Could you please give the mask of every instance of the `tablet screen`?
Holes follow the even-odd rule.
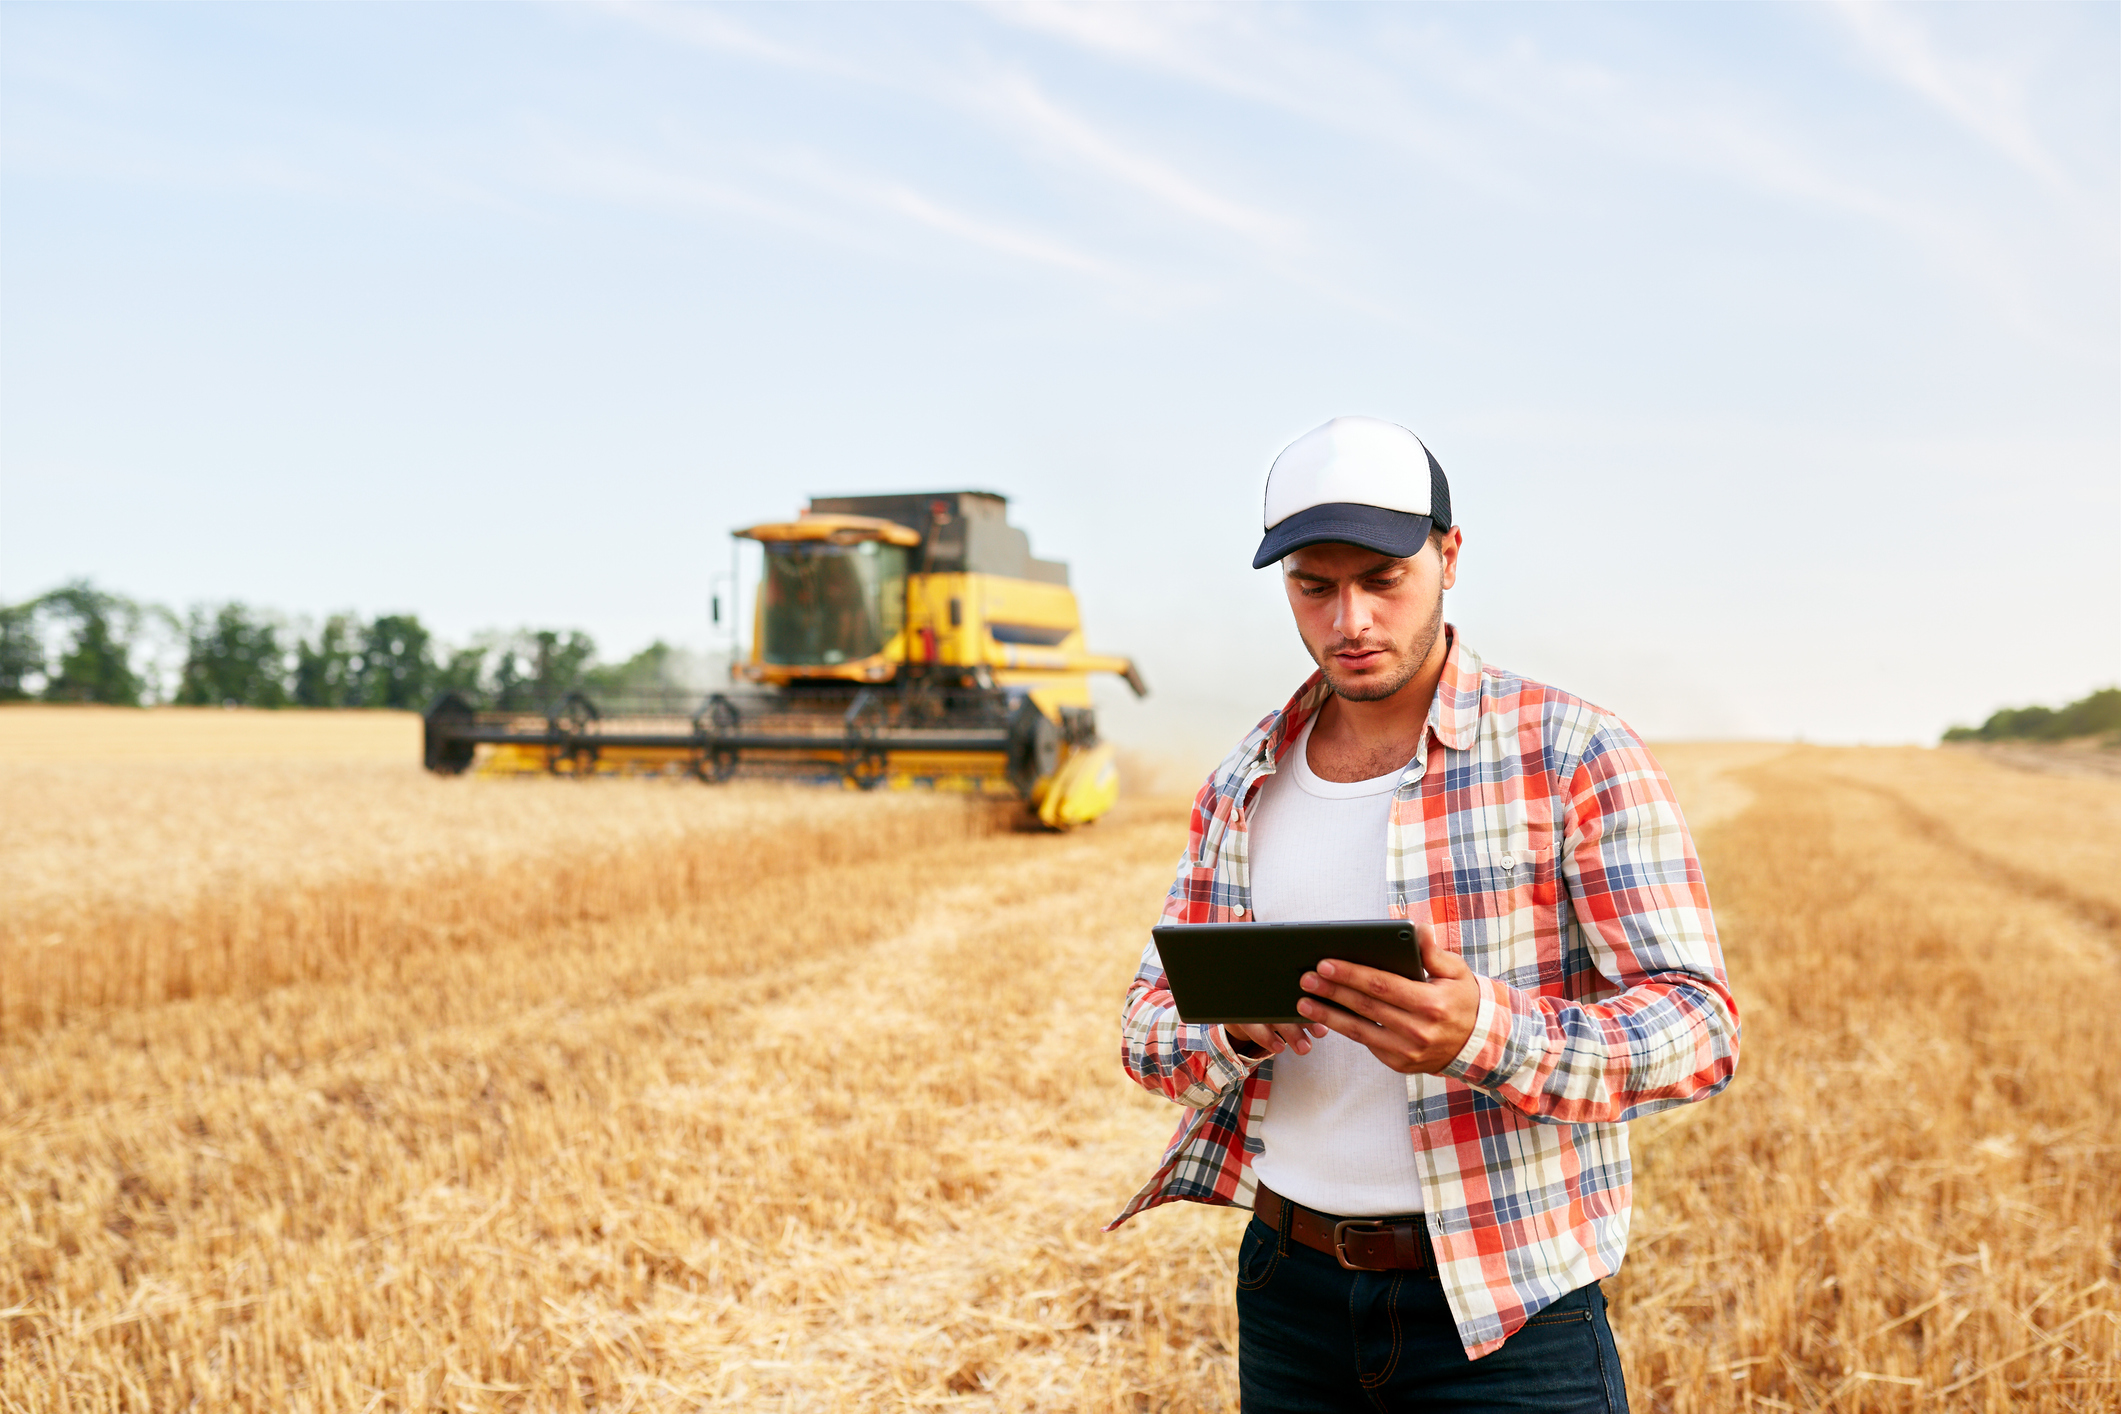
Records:
[[[1152,931],[1177,1010],[1185,1023],[1300,1023],[1301,976],[1325,959],[1338,959],[1420,980],[1425,976],[1412,923],[1404,918],[1321,922],[1197,924],[1159,924]]]

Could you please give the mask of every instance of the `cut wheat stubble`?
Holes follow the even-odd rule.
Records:
[[[361,950],[175,999],[119,978],[94,982],[110,1000],[38,1020],[0,1049],[0,1404],[10,1408],[453,1409],[1228,1409],[1234,1402],[1230,1256],[1242,1215],[1179,1204],[1102,1234],[1099,1228],[1150,1168],[1175,1116],[1118,1074],[1115,1007],[1183,839],[1182,807],[1141,802],[1066,838],[1011,834],[954,801],[542,782],[459,796],[431,825],[436,853],[482,832],[481,867],[406,879],[401,863],[325,877],[259,860],[230,887],[303,896],[365,920]],[[1609,1287],[1639,1409],[2073,1409],[2109,1402],[2117,1377],[2115,1071],[2097,1045],[2120,994],[2080,913],[1973,869],[1903,807],[1949,809],[1964,781],[1855,751],[1732,755],[1723,815],[1702,832],[1747,1028],[1741,1079],[1725,1097],[1637,1125],[1638,1215],[1629,1266]],[[549,819],[510,835],[512,805],[529,817],[580,810],[582,871],[561,887],[531,877],[555,859]],[[193,776],[158,798],[211,829],[214,788]],[[738,885],[672,884],[687,862],[719,854]],[[138,906],[112,896],[72,921],[90,939]],[[353,813],[407,784],[339,780]],[[628,824],[629,790],[644,814],[689,812],[670,830]],[[2043,778],[1998,770],[1996,791],[2039,791]],[[818,858],[821,823],[847,841]],[[85,969],[128,965],[87,949]]]

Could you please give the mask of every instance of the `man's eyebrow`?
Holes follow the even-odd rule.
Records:
[[[1342,577],[1360,579],[1369,578],[1385,571],[1399,568],[1406,562],[1406,557],[1394,557],[1388,556],[1353,575]],[[1290,567],[1284,572],[1290,578],[1318,583],[1332,583],[1337,582],[1334,578]]]

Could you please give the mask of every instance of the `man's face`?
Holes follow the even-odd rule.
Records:
[[[1431,657],[1442,632],[1442,593],[1453,585],[1461,537],[1455,527],[1440,537],[1432,537],[1417,555],[1402,560],[1349,544],[1333,543],[1304,547],[1283,559],[1284,584],[1301,637],[1335,694],[1357,702],[1384,699],[1406,685]]]

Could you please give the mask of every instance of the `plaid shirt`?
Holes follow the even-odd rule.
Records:
[[[1699,862],[1669,783],[1642,742],[1617,717],[1564,693],[1484,665],[1454,632],[1424,744],[1397,784],[1385,845],[1391,914],[1429,920],[1474,973],[1482,994],[1471,1038],[1442,1073],[1406,1076],[1412,1143],[1439,1274],[1469,1359],[1490,1353],[1547,1304],[1621,1266],[1632,1207],[1626,1120],[1716,1094],[1734,1074],[1739,1031]],[[1126,997],[1122,1023],[1125,1068],[1140,1085],[1188,1107],[1155,1175],[1111,1225],[1175,1199],[1251,1206],[1257,1124],[1267,1109],[1273,1063],[1239,1055],[1219,1028],[1180,1021],[1152,941]],[[1246,808],[1328,692],[1315,674],[1283,709],[1262,721],[1197,794],[1188,844],[1162,917],[1180,923],[1240,921],[1252,916]]]

